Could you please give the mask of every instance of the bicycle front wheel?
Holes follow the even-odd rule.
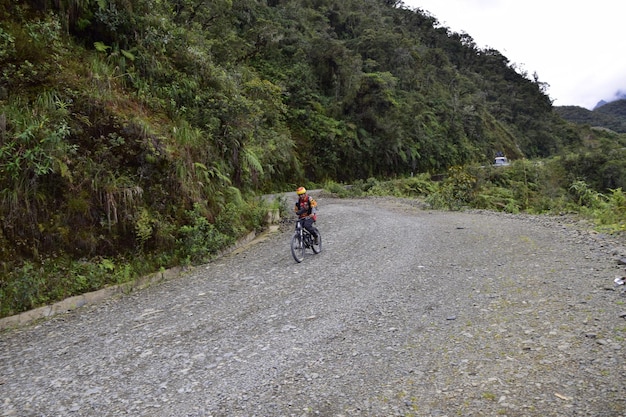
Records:
[[[299,263],[303,261],[305,253],[305,246],[300,234],[296,233],[293,237],[291,241],[291,251],[293,258],[294,256],[295,261]]]

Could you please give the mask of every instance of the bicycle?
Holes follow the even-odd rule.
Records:
[[[304,258],[306,250],[311,249],[315,255],[322,251],[322,238],[318,229],[317,232],[318,236],[317,243],[310,232],[303,227],[303,219],[297,219],[295,227],[295,232],[291,240],[291,252],[296,262],[301,263]]]

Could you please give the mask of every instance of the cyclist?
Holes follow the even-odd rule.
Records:
[[[294,210],[301,220],[304,227],[314,238],[316,245],[318,242],[318,232],[314,224],[316,220],[317,202],[307,194],[307,190],[303,187],[299,187],[296,191],[298,198],[294,206]]]

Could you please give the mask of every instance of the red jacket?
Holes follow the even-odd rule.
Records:
[[[294,207],[294,211],[298,214],[300,218],[311,216],[315,219],[316,215],[316,211],[317,205],[316,201],[311,197],[306,194],[297,200]]]

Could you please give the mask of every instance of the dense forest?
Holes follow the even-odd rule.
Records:
[[[297,185],[399,178],[420,174],[441,174],[456,166],[488,164],[498,151],[514,160],[546,158],[592,144],[615,142],[615,137],[596,138],[597,132],[581,130],[554,113],[546,82],[521,70],[495,49],[478,49],[470,35],[451,32],[432,15],[391,0],[0,0],[0,241],[2,314],[169,266],[202,262],[250,230],[262,228],[268,207],[258,197],[261,193],[291,190]],[[569,158],[568,170],[592,173],[595,169],[578,157]],[[619,165],[611,176],[614,186],[625,178]]]
[[[626,133],[626,100],[622,99],[607,103],[597,107],[593,110],[589,110],[578,106],[556,106],[554,111],[564,119],[570,122],[582,125],[588,125],[594,127],[600,127],[609,129],[621,133]]]

